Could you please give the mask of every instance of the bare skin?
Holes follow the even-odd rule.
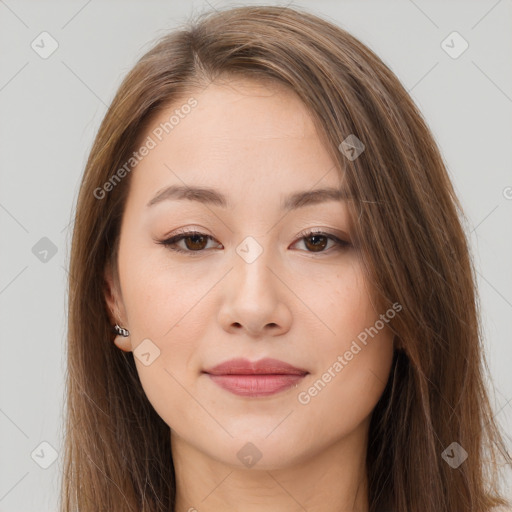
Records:
[[[340,173],[325,149],[304,106],[291,91],[237,78],[229,83],[215,83],[193,95],[199,104],[132,170],[130,191],[122,221],[119,255],[119,287],[108,268],[106,299],[113,319],[131,332],[129,338],[117,337],[115,343],[121,350],[134,351],[145,338],[161,352],[148,367],[135,357],[140,380],[151,404],[170,427],[173,459],[177,480],[176,512],[261,511],[368,512],[368,502],[365,460],[370,416],[388,380],[393,351],[392,333],[386,325],[346,357],[359,334],[377,322],[385,312],[376,310],[363,275],[362,263],[356,245],[343,246],[328,237],[306,235],[311,230],[321,231],[348,242],[353,242],[347,200],[330,200],[286,211],[280,205],[290,193],[343,185]],[[204,370],[236,356],[255,361],[269,356],[308,371],[297,385],[267,396],[239,396],[217,385]],[[147,203],[168,185],[212,187],[226,195],[230,208],[184,199],[167,199],[147,207]],[[175,245],[188,253],[179,253],[157,242],[172,237],[180,227],[201,232],[207,238],[182,239]],[[237,249],[250,236],[250,251],[262,251],[250,264]],[[153,127],[169,119],[175,105],[155,118]],[[333,368],[340,355],[344,362],[342,371]]]

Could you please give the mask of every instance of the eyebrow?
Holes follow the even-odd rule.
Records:
[[[230,207],[231,203],[224,194],[212,188],[191,186],[172,185],[160,190],[145,206],[150,207],[163,201],[168,200],[187,200],[196,201],[205,204],[226,208]],[[347,191],[343,189],[331,188],[321,188],[312,190],[293,193],[285,198],[281,203],[281,209],[287,211],[325,202],[330,201],[342,201],[350,198]]]

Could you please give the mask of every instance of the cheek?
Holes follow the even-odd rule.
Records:
[[[190,407],[191,397],[199,371],[197,355],[200,341],[206,337],[205,332],[208,328],[207,318],[212,316],[208,293],[219,278],[211,274],[201,277],[190,272],[184,272],[182,267],[169,264],[170,259],[161,256],[157,258],[153,257],[146,246],[137,251],[125,252],[120,263],[120,274],[123,285],[123,298],[130,327],[130,338],[140,380],[146,396],[158,414],[173,428],[178,427],[185,410],[190,422],[197,414],[197,421],[201,421],[201,411]],[[150,350],[159,355],[148,365],[136,356],[138,347],[142,340],[150,340],[154,345],[149,344]]]
[[[380,312],[375,312],[362,272],[360,262],[353,261],[348,264],[340,267],[339,271],[327,279],[317,281],[322,284],[321,288],[317,286],[315,295],[309,295],[312,308],[317,313],[317,317],[325,326],[325,345],[331,349],[343,350],[346,345],[362,331],[374,323]],[[304,279],[304,286],[312,282]]]
[[[325,337],[315,339],[315,345],[318,349],[317,362],[314,375],[298,390],[297,401],[305,409],[304,414],[312,420],[319,416],[325,418],[325,422],[318,426],[328,436],[330,432],[343,430],[347,432],[354,428],[370,414],[382,394],[388,379],[393,357],[393,335],[386,322],[382,320],[380,315],[384,315],[389,321],[393,316],[386,317],[386,311],[376,311],[360,271],[355,266],[351,271],[338,276],[337,281],[329,287],[330,292],[322,302],[321,317],[331,330]]]
[[[162,340],[171,338],[178,332],[191,340],[196,339],[202,323],[197,321],[197,306],[202,307],[201,301],[218,279],[212,274],[201,275],[191,266],[184,268],[183,264],[173,263],[171,258],[167,257],[164,249],[152,247],[149,243],[124,254],[124,260],[120,263],[121,279],[123,283],[123,298],[130,323],[144,336]],[[186,334],[182,328],[185,324],[187,328]]]
[[[157,268],[153,267],[144,272],[135,273],[127,280],[126,293],[127,314],[130,322],[132,347],[134,350],[143,339],[150,339],[159,349],[159,357],[155,362],[157,367],[169,369],[182,382],[193,373],[192,360],[200,342],[205,336],[205,331],[208,327],[206,318],[212,314],[208,309],[208,297],[205,297],[211,284],[207,282],[198,282],[193,286],[183,273],[171,272],[162,272]]]
[[[340,350],[334,350],[324,359],[325,363],[320,371],[297,391],[298,414],[295,419],[303,418],[303,420],[315,434],[316,438],[328,441],[349,435],[370,418],[372,412],[383,393],[388,379],[393,357],[392,337],[386,332],[381,332],[365,345],[359,343],[359,349],[353,345],[351,350],[352,339],[343,340],[339,345]],[[346,351],[351,354],[351,360],[347,356]]]

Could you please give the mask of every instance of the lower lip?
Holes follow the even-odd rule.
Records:
[[[219,386],[237,395],[252,397],[265,396],[269,396],[289,388],[297,384],[303,379],[305,375],[266,374],[264,375],[214,375],[208,374],[211,379]]]

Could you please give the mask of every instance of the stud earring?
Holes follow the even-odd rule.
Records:
[[[130,333],[129,332],[127,329],[121,327],[117,324],[115,324],[114,329],[117,334],[124,337],[128,337]]]

